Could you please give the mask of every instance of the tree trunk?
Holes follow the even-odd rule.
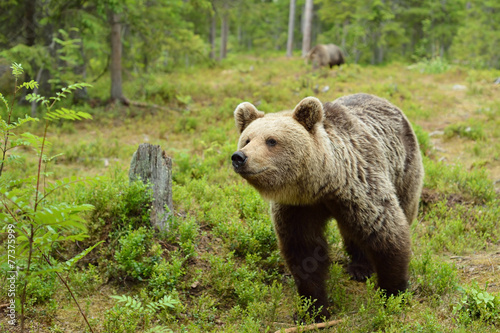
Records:
[[[311,48],[311,38],[312,22],[313,0],[306,0],[305,6],[304,9],[304,29],[303,34],[302,51],[302,55],[303,57],[307,55],[307,54]]]
[[[111,61],[110,65],[111,81],[111,94],[110,98],[111,102],[119,101],[125,104],[128,104],[126,99],[124,98],[122,90],[121,56],[122,51],[121,30],[121,24],[119,15],[114,12],[110,14],[111,28]]]
[[[36,33],[35,29],[36,25],[35,18],[36,4],[36,0],[25,0],[24,24],[24,27],[23,27],[25,35],[26,43],[27,46],[31,46],[35,45]]]
[[[86,68],[86,62],[83,41],[83,39],[79,33],[71,37],[74,39],[80,38],[80,42],[78,44],[80,55],[79,63],[75,65],[74,72],[78,78],[81,78],[81,82],[86,82],[87,77]],[[82,89],[77,89],[74,93],[73,102],[76,104],[88,100],[88,94],[87,87],[83,87]]]
[[[228,40],[229,24],[229,17],[228,13],[225,12],[222,17],[221,34],[221,39],[220,58],[221,60],[227,57],[227,44]]]
[[[287,51],[286,56],[288,57],[292,57],[293,51],[293,38],[294,32],[295,18],[295,14],[296,0],[290,0],[289,20],[288,27]]]
[[[216,41],[216,27],[217,25],[216,16],[217,18],[216,11],[215,7],[212,2],[213,13],[210,18],[211,21],[209,38],[210,40],[210,44],[211,48],[210,49],[210,59],[215,60],[216,56],[215,57]]]
[[[153,192],[153,201],[151,211],[150,219],[152,226],[161,231],[168,230],[167,222],[173,211],[172,190],[172,160],[161,149],[160,145],[153,145],[146,143],[140,145],[137,151],[133,155],[129,172],[129,178],[131,182],[140,179],[144,183],[149,185]]]

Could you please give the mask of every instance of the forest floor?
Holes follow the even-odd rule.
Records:
[[[104,239],[106,244],[76,270],[66,274],[95,332],[231,332],[272,332],[297,325],[293,315],[304,310],[308,305],[297,298],[293,281],[280,257],[268,212],[268,206],[250,186],[233,174],[229,161],[238,137],[234,125],[233,110],[241,101],[249,101],[265,112],[292,109],[304,96],[317,96],[323,103],[351,93],[366,92],[386,98],[404,111],[414,126],[423,152],[426,177],[419,217],[412,225],[413,253],[409,292],[385,302],[373,285],[351,281],[343,269],[347,261],[335,223],[329,225],[328,234],[333,260],[328,287],[332,318],[342,320],[336,325],[321,332],[496,332],[500,326],[500,87],[492,83],[500,71],[476,70],[456,67],[434,68],[430,64],[370,66],[348,65],[338,68],[313,71],[301,59],[242,57],[235,56],[212,68],[195,68],[143,78],[129,77],[124,89],[128,98],[162,106],[166,109],[115,106],[77,107],[94,115],[94,120],[53,127],[48,137],[52,144],[50,154],[63,153],[50,167],[57,179],[76,175],[84,177],[103,176],[99,185],[88,185],[60,196],[59,200],[91,200],[98,214],[87,217],[91,243]],[[144,142],[160,145],[174,161],[174,226],[169,234],[146,232],[135,225],[134,198],[127,197],[128,183],[127,174],[133,152]],[[30,288],[27,324],[30,332],[89,332],[70,297],[57,279],[49,275]],[[178,306],[151,313],[116,302],[110,295],[128,295],[146,305],[170,294],[181,302]],[[91,91],[93,103],[104,100],[109,81],[101,80]],[[19,327],[9,326],[3,313],[0,317],[0,331],[19,332]],[[20,152],[25,155],[27,174],[37,166],[27,152]],[[125,250],[128,243],[144,250],[139,256]],[[91,233],[104,228],[112,230],[105,238]],[[141,275],[131,275],[130,267],[142,267]],[[74,247],[54,251],[64,257]],[[0,305],[7,302],[6,292],[0,292]],[[494,298],[482,303],[480,293]],[[33,127],[32,131],[40,134],[41,128]],[[120,222],[128,228],[116,227]]]

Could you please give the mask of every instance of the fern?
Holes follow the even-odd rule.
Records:
[[[155,302],[151,302],[143,306],[142,302],[131,297],[126,295],[118,296],[120,295],[111,295],[112,298],[116,299],[120,303],[125,303],[124,305],[134,310],[144,314],[153,314],[161,309],[173,308],[181,302],[169,295],[164,296],[163,298]]]
[[[53,111],[47,112],[44,118],[45,119],[51,121],[60,120],[58,119],[73,120],[92,119],[92,116],[90,114],[83,112],[78,112],[64,108],[60,108],[62,109],[57,109]]]
[[[6,107],[7,111],[11,110],[10,109],[8,101],[6,100],[2,93],[0,93],[0,99],[4,104]]]
[[[141,302],[129,296],[125,295],[120,296],[116,295],[111,295],[110,297],[115,299],[120,303],[125,303],[124,305],[129,308],[136,311],[140,312],[144,312],[144,309]]]
[[[0,119],[0,178],[6,165],[19,159],[16,155],[6,154],[10,150],[19,146],[32,147],[38,157],[38,168],[36,174],[23,179],[17,179],[12,181],[1,179],[0,184],[0,220],[3,224],[3,230],[8,226],[16,231],[16,257],[26,262],[23,275],[24,283],[21,287],[21,311],[20,315],[21,331],[24,331],[24,312],[28,283],[34,279],[55,272],[64,284],[75,301],[90,330],[92,329],[79,305],[66,282],[59,273],[72,267],[100,243],[89,248],[67,261],[53,265],[44,253],[49,253],[55,243],[82,241],[87,237],[85,223],[80,213],[93,209],[92,205],[85,204],[79,205],[62,202],[48,203],[45,199],[56,190],[67,189],[72,184],[82,180],[75,178],[67,178],[44,187],[51,173],[45,171],[47,163],[53,160],[55,156],[49,157],[44,154],[44,149],[51,145],[46,139],[49,124],[58,120],[72,120],[91,119],[90,115],[84,112],[79,112],[63,108],[52,110],[56,102],[60,101],[75,90],[90,86],[84,83],[77,83],[62,89],[56,96],[49,99],[37,94],[32,93],[27,95],[27,100],[43,105],[46,110],[44,132],[43,136],[39,136],[26,132],[16,135],[13,131],[30,122],[39,120],[28,115],[15,121],[11,120],[16,93],[22,89],[33,89],[38,87],[38,83],[34,81],[25,82],[17,86],[17,79],[24,73],[21,64],[14,63],[11,68],[15,78],[14,93],[11,108],[2,94],[0,98],[7,109],[7,120]],[[39,267],[32,269],[32,262],[37,259],[35,251],[39,251],[40,257],[46,260],[50,267],[45,269]]]
[[[14,62],[11,67],[13,76],[17,79],[18,78],[24,73],[24,71],[21,64],[18,64]]]
[[[30,89],[38,88],[38,83],[36,81],[32,80],[28,82],[24,82],[16,88],[19,90],[23,88]]]
[[[63,88],[62,88],[60,92],[56,93],[56,96],[49,98],[55,102],[61,101],[62,98],[66,98],[68,93],[69,94],[78,89],[82,89],[86,87],[91,87],[91,85],[86,83],[76,83]]]
[[[48,106],[49,101],[45,98],[45,97],[35,93],[31,93],[26,95],[26,100],[30,102],[40,103],[43,105]]]

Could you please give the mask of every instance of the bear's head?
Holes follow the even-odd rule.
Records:
[[[318,151],[320,143],[320,137],[326,137],[323,125],[324,112],[322,103],[315,97],[306,97],[293,110],[267,114],[257,110],[255,106],[247,102],[242,103],[235,109],[234,114],[236,126],[240,133],[238,149],[232,156],[232,163],[234,170],[256,188],[264,198],[276,202],[287,204],[306,204],[312,202],[311,183],[317,175],[319,162],[324,160]]]

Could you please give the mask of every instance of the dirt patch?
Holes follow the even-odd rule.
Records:
[[[421,201],[425,207],[434,204],[438,202],[445,201],[447,202],[447,206],[452,207],[458,204],[465,205],[470,205],[475,202],[457,193],[453,193],[449,194],[440,193],[434,190],[426,188],[422,188]]]
[[[500,246],[494,253],[479,253],[463,256],[454,256],[450,257],[450,261],[455,263],[461,283],[465,284],[469,284],[473,281],[477,281],[479,288],[485,288],[489,292],[500,292]]]

